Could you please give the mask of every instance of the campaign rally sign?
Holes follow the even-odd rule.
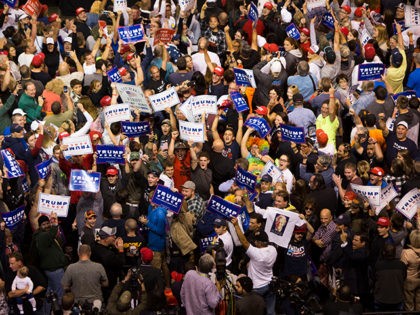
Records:
[[[149,122],[146,121],[142,122],[131,122],[125,121],[127,122],[121,122],[122,132],[125,135],[130,138],[143,136],[149,134],[150,134],[150,126]]]
[[[411,220],[416,213],[417,212],[417,208],[420,207],[420,191],[416,188],[414,188],[406,194],[405,195],[399,202],[396,206],[396,210],[397,210],[407,218]]]
[[[253,22],[257,21],[258,19],[258,9],[254,2],[251,2],[249,9],[248,16],[249,19]]]
[[[286,249],[294,232],[295,225],[300,221],[299,215],[291,211],[284,210],[272,207],[268,207],[265,211],[264,216],[266,219],[265,231],[267,234],[270,242],[273,242]]]
[[[48,159],[48,160],[42,162],[36,165],[35,167],[38,173],[40,179],[45,179],[50,175],[51,171],[51,167],[52,159]]]
[[[91,192],[95,193],[99,191],[100,187],[101,173],[97,172],[88,172],[83,170],[77,169],[71,169],[69,191],[76,191]]]
[[[211,244],[212,246],[214,242],[217,237],[217,235],[215,231],[213,231],[210,235],[204,238],[202,238],[199,240],[199,244],[200,252],[203,253],[204,253]]]
[[[217,96],[213,95],[202,95],[198,96],[192,96],[190,102],[190,104],[193,116],[195,121],[199,121],[201,119],[201,115],[205,113],[206,114],[217,114]]]
[[[241,213],[242,209],[240,206],[230,202],[216,195],[212,195],[208,202],[207,206],[207,210],[220,215],[224,217],[229,220],[230,220],[231,217],[236,217]]]
[[[118,71],[118,69],[115,65],[111,70],[107,71],[107,75],[110,81],[113,82],[117,83],[122,82],[122,79]]]
[[[188,141],[192,140],[191,141],[200,143],[204,143],[204,137],[205,127],[203,123],[198,123],[183,121],[179,121],[179,126],[180,138],[183,140]]]
[[[275,164],[270,161],[267,161],[261,173],[261,177],[266,174],[270,175],[272,178],[274,183],[281,181],[282,172]]]
[[[326,12],[322,17],[322,24],[329,28],[330,29],[334,29],[334,19],[332,15],[328,12]]]
[[[381,195],[380,206],[376,207],[375,206],[375,211],[376,215],[380,215],[379,214],[383,208],[385,208],[394,198],[398,196],[398,194],[393,185],[391,184],[381,190]]]
[[[155,112],[162,111],[169,107],[169,108],[176,105],[180,103],[180,101],[177,93],[174,87],[172,87],[160,93],[154,95],[150,95],[149,98],[150,103],[154,111]]]
[[[179,0],[178,3],[180,7],[181,11],[187,11],[194,7],[195,1],[197,0]]]
[[[135,25],[118,27],[118,32],[121,40],[125,43],[136,43],[142,41],[144,41],[144,32],[143,27],[140,23]]]
[[[109,124],[116,122],[124,121],[128,121],[131,117],[130,104],[126,103],[122,103],[124,104],[115,104],[108,106],[104,108],[104,113],[105,121]]]
[[[33,16],[34,15],[39,16],[40,13],[42,8],[42,4],[37,0],[28,0],[24,6],[23,4],[22,10],[26,12],[29,16]]]
[[[350,184],[353,191],[363,199],[367,199],[372,206],[380,206],[381,192],[381,187],[379,186],[367,186],[354,184]]]
[[[105,163],[125,164],[124,154],[125,152],[125,147],[123,146],[105,145],[97,145],[96,148],[97,158],[96,162],[100,164]]]
[[[193,122],[194,122],[194,117],[192,113],[191,101],[192,97],[190,97],[179,106],[179,109],[184,115],[187,119],[188,121]]]
[[[234,91],[235,92],[230,92],[230,96],[235,106],[236,110],[238,113],[241,112],[248,110],[249,110],[249,108],[248,104],[240,92]]]
[[[89,135],[83,135],[85,136],[73,137],[67,137],[63,138],[62,142],[63,144],[68,146],[68,148],[63,152],[65,156],[69,156],[80,155],[89,154],[93,153],[93,150],[91,140]]]
[[[252,69],[241,69],[246,73],[251,84],[251,87],[256,88],[256,83],[253,71]]]
[[[359,37],[362,44],[362,46],[366,45],[371,38],[370,34],[366,28],[361,26],[359,29]]]
[[[154,44],[152,45],[156,45],[160,42],[167,44],[171,42],[173,37],[175,33],[175,30],[172,29],[162,28],[155,33],[154,38]]]
[[[16,4],[17,0],[2,0],[1,2],[8,5],[9,7],[14,8]]]
[[[307,8],[308,10],[312,10],[314,8],[321,7],[325,7],[326,5],[326,0],[307,0]]]
[[[412,26],[416,26],[420,25],[420,9],[410,5],[405,5],[404,9],[405,13],[405,26],[408,27]]]
[[[280,124],[281,135],[283,141],[286,141],[298,143],[304,143],[305,141],[305,134],[304,127],[296,127],[283,124]]]
[[[7,150],[1,150],[1,154],[4,162],[4,164],[7,170],[7,177],[10,178],[14,178],[24,176],[24,174],[14,156]]]
[[[395,94],[391,95],[393,99],[394,103],[396,103],[398,98],[401,96],[405,96],[410,100],[412,98],[417,98],[416,91],[412,90],[408,90]]]
[[[2,213],[1,215],[6,225],[10,230],[14,230],[19,223],[24,219],[25,214],[24,209],[25,211],[25,207],[24,205],[19,207],[12,211],[6,213]]]
[[[127,0],[114,0],[113,11],[114,12],[122,11],[126,11],[127,9]]]
[[[49,194],[41,193],[39,197],[38,206],[38,212],[43,213],[41,214],[49,215],[53,212],[57,213],[57,217],[67,217],[69,207],[70,203],[70,196],[53,195]]]
[[[243,189],[247,189],[248,191],[252,192],[256,189],[255,188],[257,181],[257,177],[251,173],[239,167],[238,166],[235,177],[235,181],[238,186]]]
[[[172,191],[170,188],[163,185],[158,185],[156,188],[153,196],[151,202],[163,207],[177,214],[178,213],[180,212],[184,198],[184,196],[180,193]]]
[[[234,68],[234,71],[235,81],[238,86],[245,86],[252,87],[252,85],[248,76],[247,72],[242,69],[238,68]]]
[[[360,81],[365,81],[376,80],[381,79],[381,77],[384,73],[385,69],[385,65],[381,63],[368,63],[366,64],[360,64],[359,66],[358,79]]]
[[[245,122],[245,126],[250,127],[256,130],[260,136],[261,138],[265,138],[270,131],[271,129],[267,121],[263,118],[255,117],[251,117]]]
[[[149,105],[141,87],[133,85],[120,83],[116,83],[116,87],[120,96],[124,103],[130,103],[133,107],[138,108],[141,112],[151,114],[152,110]]]
[[[300,38],[300,33],[298,29],[294,23],[290,23],[286,28],[286,34],[290,37],[296,40],[299,40]]]
[[[29,192],[30,190],[29,184],[27,179],[25,178],[27,177],[23,177],[22,180],[21,185],[22,183],[22,188],[24,192]]]

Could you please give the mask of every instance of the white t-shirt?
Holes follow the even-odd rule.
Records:
[[[273,266],[276,260],[277,255],[277,251],[274,247],[270,245],[266,247],[260,248],[255,247],[250,245],[246,252],[246,254],[250,257],[250,261],[248,267],[248,276],[252,279],[253,283],[253,288],[256,289],[260,288],[269,284],[272,279],[273,273]]]
[[[28,289],[29,293],[33,291],[33,283],[31,279],[29,277],[21,278],[17,276],[16,276],[12,284],[12,290],[19,290],[23,289],[28,286]]]
[[[234,248],[234,246],[232,238],[229,232],[225,232],[224,234],[220,235],[218,235],[218,239],[222,240],[226,254],[226,265],[228,266],[231,264],[232,260],[232,256]]]
[[[159,179],[163,181],[164,182],[164,186],[170,188],[170,189],[174,188],[174,182],[173,178],[169,178],[166,174],[162,173],[161,173],[159,177]]]
[[[206,61],[205,63],[204,53],[199,52],[194,54],[193,53],[192,58],[194,71],[199,71],[204,75],[206,74],[207,66]],[[212,63],[216,63],[218,65],[216,66],[221,66],[220,60],[217,54],[216,54],[212,52],[208,52],[210,58]]]
[[[24,52],[18,56],[18,62],[20,66],[25,65],[29,67],[31,66],[31,63],[34,56],[34,54],[27,54]]]

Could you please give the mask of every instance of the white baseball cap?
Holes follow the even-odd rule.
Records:
[[[26,116],[27,114],[20,108],[16,108],[14,111],[13,109],[12,116],[15,115],[19,115]]]
[[[69,36],[65,38],[63,42],[67,42],[72,43],[72,37],[69,37]]]
[[[48,45],[49,44],[54,44],[54,39],[50,37],[49,36],[46,40],[46,44]]]

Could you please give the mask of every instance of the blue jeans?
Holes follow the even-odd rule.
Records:
[[[59,302],[60,306],[63,295],[63,289],[61,283],[64,274],[64,270],[65,269],[61,268],[53,271],[45,271],[48,281],[48,285],[47,292],[51,290],[57,294],[57,298]]]
[[[265,286],[258,288],[252,290],[264,298],[266,304],[267,314],[268,315],[276,315],[275,311],[276,297],[275,293],[270,290],[269,285],[269,284],[265,285]]]

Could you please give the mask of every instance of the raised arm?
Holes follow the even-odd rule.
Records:
[[[244,125],[243,119],[243,115],[242,113],[238,113],[238,129],[236,135],[236,140],[238,144],[240,144],[242,140],[243,134],[243,123]]]
[[[215,117],[213,121],[211,129],[213,138],[213,140],[220,140],[220,137],[218,132],[217,129],[219,118],[221,114],[222,110],[219,110],[217,115]]]
[[[250,135],[254,130],[253,128],[248,128],[243,137],[240,144],[241,148],[241,154],[242,158],[248,158],[249,154],[249,152],[246,146],[246,144]]]
[[[334,122],[337,116],[337,111],[335,99],[335,91],[334,87],[331,87],[329,91],[329,118],[331,122]]]
[[[242,231],[238,223],[238,219],[235,217],[234,216],[231,220],[231,223],[234,225],[237,236],[242,245],[245,249],[246,251],[250,246],[250,244],[245,236]]]

